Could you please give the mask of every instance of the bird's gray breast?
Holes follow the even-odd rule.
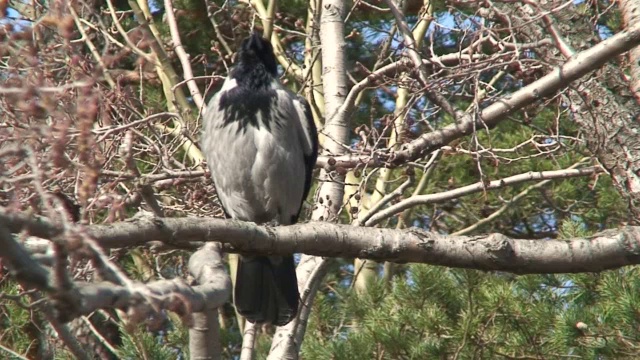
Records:
[[[230,98],[230,92],[226,91],[215,96],[210,103],[205,116],[202,138],[202,145],[218,195],[225,210],[232,218],[260,223],[276,220],[281,224],[290,224],[298,214],[304,190],[305,167],[299,134],[291,122],[298,119],[292,119],[283,111],[277,109],[278,93],[274,91],[269,97],[268,102],[247,103],[251,98]]]

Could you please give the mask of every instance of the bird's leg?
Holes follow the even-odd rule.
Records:
[[[271,220],[265,224],[268,227],[277,227],[281,225],[277,219],[273,219]]]

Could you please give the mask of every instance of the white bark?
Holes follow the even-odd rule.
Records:
[[[323,86],[326,119],[324,128],[321,132],[326,135],[323,146],[325,154],[341,155],[346,152],[345,146],[349,138],[349,120],[344,111],[340,111],[348,90],[345,62],[345,54],[346,46],[344,32],[345,3],[340,0],[324,0],[322,4],[322,10],[320,22],[320,37],[322,48]],[[303,256],[297,268],[298,283],[302,299],[299,309],[298,317],[285,326],[276,331],[268,359],[297,359],[299,351],[305,332],[309,311],[318,288],[326,272],[327,260],[315,257]],[[312,215],[312,219],[321,221],[336,222],[340,213],[344,191],[344,176],[333,171],[323,169],[320,173],[321,185],[316,195],[315,208]]]

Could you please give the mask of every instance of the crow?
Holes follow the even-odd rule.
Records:
[[[255,32],[242,42],[235,63],[219,92],[210,100],[203,120],[202,147],[220,200],[227,217],[259,224],[288,225],[296,223],[312,182],[312,172],[317,158],[318,148],[317,132],[307,100],[284,88],[278,79],[276,58],[269,42]],[[240,256],[234,293],[234,303],[239,313],[252,323],[266,323],[283,326],[297,315],[299,296],[293,256],[245,256]]]

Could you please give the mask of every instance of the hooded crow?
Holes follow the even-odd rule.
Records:
[[[312,183],[312,171],[316,161],[318,149],[317,132],[308,103],[301,97],[285,88],[278,80],[276,59],[271,44],[256,32],[243,41],[238,53],[235,66],[230,72],[221,89],[210,101],[203,121],[202,146],[220,200],[227,216],[234,219],[264,224],[290,225],[296,223],[304,200],[307,196]],[[234,291],[234,302],[239,313],[252,323],[267,323],[283,326],[297,315],[299,296],[293,256],[245,256],[240,257]]]

